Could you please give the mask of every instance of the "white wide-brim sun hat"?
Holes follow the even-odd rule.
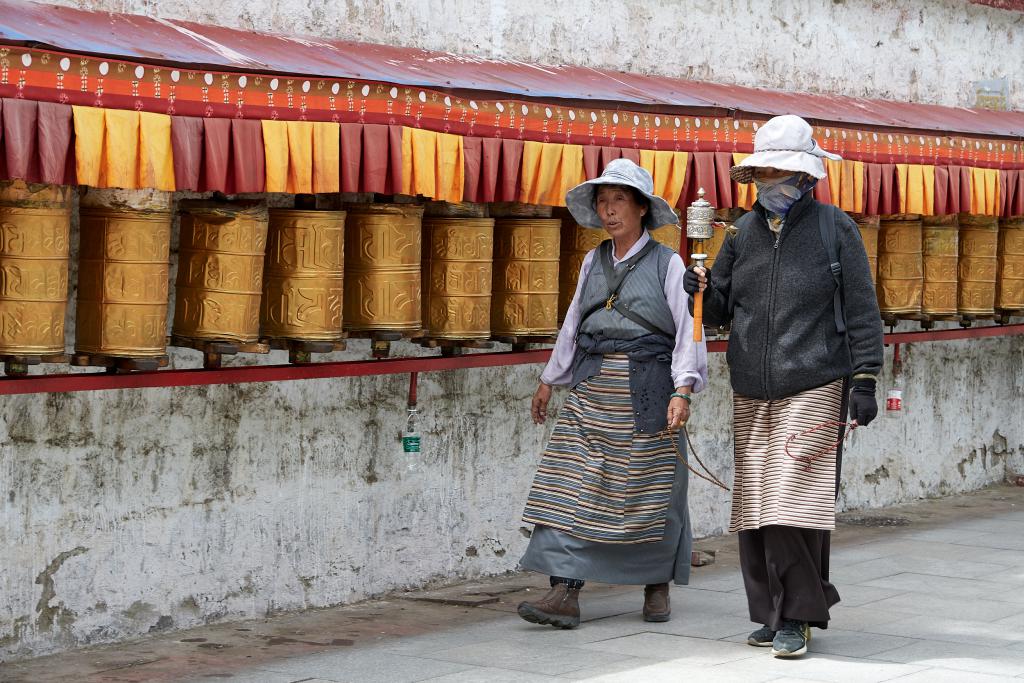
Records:
[[[650,202],[650,209],[644,219],[644,226],[649,227],[658,227],[671,224],[678,224],[679,217],[666,200],[654,193],[653,180],[649,172],[629,159],[619,158],[608,163],[601,176],[587,181],[569,190],[566,195],[566,205],[576,222],[582,227],[602,229],[604,226],[596,211],[595,198],[597,188],[601,185],[619,185],[632,187],[645,196]]]
[[[770,168],[779,170],[805,173],[819,180],[825,177],[826,173],[823,158],[839,161],[843,157],[823,150],[812,137],[813,129],[804,119],[795,115],[782,115],[770,119],[757,130],[754,140],[754,152],[735,166],[730,169],[730,176],[735,182],[743,184],[752,182],[754,169],[759,168]]]

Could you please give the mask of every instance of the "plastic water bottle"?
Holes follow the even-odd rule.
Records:
[[[885,406],[885,415],[889,418],[899,418],[903,413],[903,401],[902,397],[903,385],[903,378],[901,368],[894,363],[893,381],[893,385],[887,392]]]
[[[417,409],[409,407],[407,421],[401,437],[403,453],[406,460],[406,469],[409,471],[415,471],[419,464],[421,445],[421,439],[417,423]]]

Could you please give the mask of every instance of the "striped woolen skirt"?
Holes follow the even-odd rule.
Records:
[[[843,380],[837,381],[782,399],[768,401],[734,395],[735,474],[731,514],[730,531],[752,530],[772,524],[812,529],[831,530],[835,529],[836,471],[836,428],[822,429],[795,439],[789,446],[790,456],[785,451],[788,438],[825,422],[839,420],[842,408]],[[815,458],[808,464],[797,459],[823,452],[828,452]]]
[[[634,417],[629,385],[629,361],[625,355],[609,354],[604,357],[600,373],[574,388],[562,409],[536,474],[523,517],[524,521],[557,529],[577,538],[606,543],[645,543],[662,539],[675,476],[675,447],[667,431],[659,434],[634,434]]]

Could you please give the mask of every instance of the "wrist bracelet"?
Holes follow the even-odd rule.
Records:
[[[670,398],[681,398],[687,401],[687,403],[692,403],[692,398],[689,394],[685,394],[674,392],[670,396]]]

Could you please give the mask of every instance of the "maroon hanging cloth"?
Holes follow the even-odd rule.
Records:
[[[594,179],[600,175],[600,158],[601,148],[591,145],[583,147],[583,161],[586,180]]]
[[[41,102],[38,105],[38,148],[40,167],[40,177],[42,182],[52,184],[70,184],[71,180],[67,176],[69,151],[71,146],[73,126],[72,121],[72,106],[64,104]]]
[[[961,166],[948,166],[948,190],[946,208],[948,214],[955,214],[961,211]]]
[[[830,186],[827,175],[822,178],[814,185],[813,194],[816,200],[824,204],[831,204],[832,202]]]
[[[934,194],[934,203],[933,210],[935,215],[944,215],[956,212],[948,210],[949,200],[949,171],[947,167],[940,166],[936,166],[935,171]]]
[[[732,208],[735,204],[735,196],[733,192],[733,184],[729,175],[729,172],[733,164],[733,156],[731,152],[715,152],[714,156],[718,201],[715,205],[716,208]]]
[[[390,161],[390,147],[389,126],[384,124],[363,124],[362,162],[361,171],[362,179],[360,191],[385,194],[389,194],[389,184],[388,169]]]
[[[481,175],[480,186],[478,195],[481,202],[494,202],[498,193],[498,185],[501,167],[502,140],[498,138],[481,138],[482,149],[481,158]]]
[[[896,180],[896,168],[895,164],[881,164],[881,184],[879,202],[879,213],[887,215],[895,214],[899,212],[899,204],[898,183]]]
[[[3,98],[0,98],[0,179],[9,179],[6,168],[6,155],[4,147],[3,124]]]
[[[1008,203],[1007,216],[1019,216],[1024,215],[1024,169],[1019,169],[1014,171],[1008,184],[1008,192],[1011,196],[1011,201]]]
[[[464,136],[463,141],[464,167],[464,186],[463,201],[470,202],[478,202],[481,186],[482,164],[482,140],[478,137]]]
[[[194,117],[171,116],[171,140],[176,190],[198,191],[200,186],[200,175],[202,164],[204,140],[204,132],[203,119]]]
[[[972,205],[972,180],[970,168],[961,166],[959,169],[960,173],[959,192],[960,199],[959,206],[959,212],[970,212]]]
[[[720,207],[715,163],[715,152],[693,152],[691,155],[693,159],[692,173],[687,173],[687,177],[692,179],[689,181],[685,181],[686,189],[684,193],[685,199],[682,206],[688,206],[697,200],[699,189],[704,188],[704,199],[716,207]]]
[[[362,124],[356,123],[340,123],[340,160],[341,192],[348,193],[358,193],[360,186],[362,159]]]
[[[520,140],[512,140],[504,139],[502,143],[501,163],[498,184],[498,201],[507,202],[517,202],[519,197],[521,165],[524,146],[524,142]]]
[[[399,125],[388,125],[389,147],[389,167],[387,175],[387,193],[392,194],[401,194],[403,183],[403,126]]]
[[[230,155],[231,119],[207,118],[203,120],[204,130],[204,147],[202,171],[202,191],[217,191],[226,193],[230,192],[229,183]]]
[[[600,149],[599,159],[600,158],[598,175],[603,172],[604,169],[611,161],[622,157],[622,149],[617,147],[603,146]]]
[[[260,193],[266,190],[265,153],[261,121],[252,119],[232,119],[231,124],[231,157],[228,186],[232,194],[245,193]]]
[[[37,151],[38,103],[32,100],[8,99],[3,102],[3,132],[7,176],[12,179],[20,179],[32,183],[40,183],[39,167]]]
[[[638,165],[640,164],[640,154],[638,149],[632,148],[620,148],[621,156],[622,158],[626,158],[632,161]]]

